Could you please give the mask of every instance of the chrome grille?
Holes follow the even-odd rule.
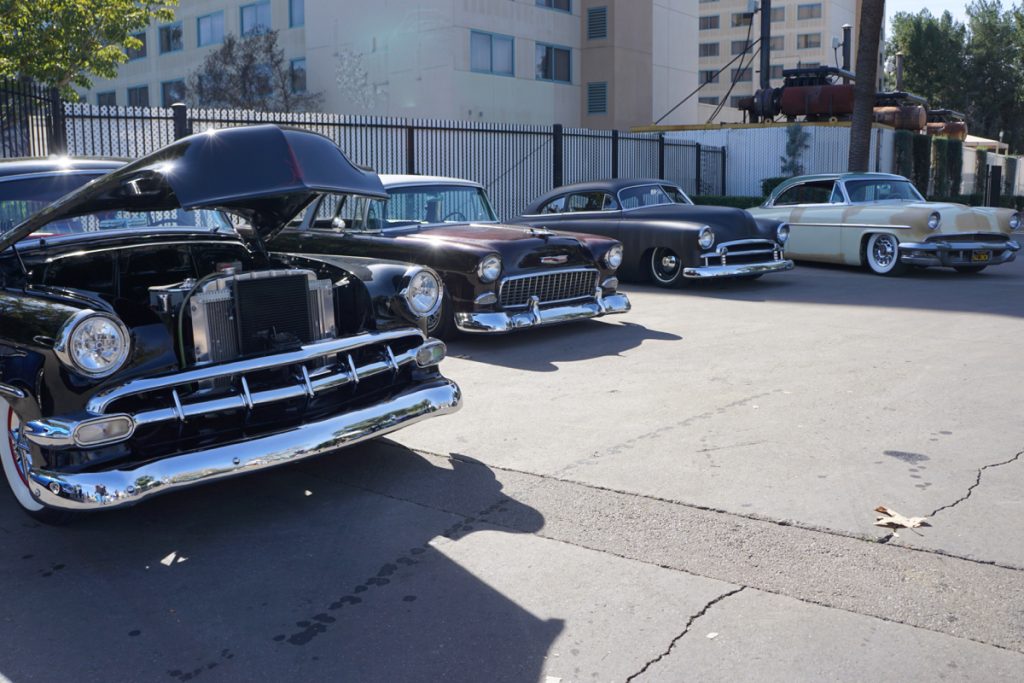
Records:
[[[516,276],[505,278],[501,283],[499,298],[500,305],[505,308],[526,307],[532,297],[536,296],[541,304],[558,303],[593,296],[597,283],[598,272],[593,269],[566,269],[536,274]]]
[[[782,259],[782,252],[777,243],[771,240],[753,239],[749,240],[739,240],[720,244],[713,251],[701,255],[706,265],[742,265],[767,262]]]

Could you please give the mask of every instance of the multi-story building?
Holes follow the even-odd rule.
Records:
[[[708,105],[724,104],[719,120],[735,120],[742,115],[735,108],[740,98],[751,96],[760,86],[760,57],[754,55],[758,48],[770,49],[770,81],[772,88],[782,85],[784,69],[800,66],[842,66],[842,55],[843,25],[853,26],[851,45],[851,66],[856,64],[857,22],[860,0],[773,0],[771,4],[771,36],[769,45],[749,47],[760,38],[761,14],[751,14],[754,3],[749,0],[699,0],[699,23],[698,38],[699,82],[706,84],[699,92],[699,102]]]
[[[138,35],[145,43],[122,67],[116,80],[97,80],[85,99],[98,104],[166,106],[181,99],[183,82],[229,34],[242,35],[268,28],[279,32],[279,42],[293,70],[292,87],[322,93],[324,111],[410,117],[620,128],[652,123],[697,86],[697,0],[181,0],[174,23],[152,26]],[[664,123],[693,122],[697,113],[696,99],[675,111]]]

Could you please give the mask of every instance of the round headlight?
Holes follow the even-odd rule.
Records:
[[[788,240],[790,233],[790,226],[787,224],[783,224],[778,227],[777,232],[777,239],[780,244],[785,245]]]
[[[501,273],[502,267],[502,260],[500,256],[496,254],[492,254],[483,258],[480,262],[477,269],[477,273],[481,281],[488,283],[497,280]]]
[[[93,377],[102,377],[113,373],[122,367],[128,357],[130,349],[130,337],[127,329],[121,321],[107,314],[87,310],[77,314],[64,325],[54,346],[54,351],[65,365],[78,372]]]
[[[419,270],[412,276],[408,286],[401,292],[411,313],[419,317],[427,317],[435,313],[441,301],[442,287],[438,278],[431,272],[424,270]]]
[[[1015,231],[1021,229],[1022,225],[1024,221],[1020,212],[1018,212],[1013,214],[1010,218],[1009,225],[1011,230]]]
[[[604,257],[604,264],[611,269],[616,269],[621,265],[623,258],[623,248],[621,244],[616,244],[607,251]]]
[[[941,221],[941,215],[937,212],[933,212],[928,219],[928,225],[929,229],[933,230],[937,230],[939,228]]]
[[[701,230],[699,236],[699,244],[702,249],[710,249],[713,245],[715,241],[715,236],[710,227],[704,226]]]

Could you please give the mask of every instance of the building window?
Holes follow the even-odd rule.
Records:
[[[471,70],[477,72],[508,76],[514,76],[514,37],[475,31],[471,31]]]
[[[780,79],[784,78],[783,72],[784,68],[783,65],[771,65],[770,76],[771,79]]]
[[[214,13],[198,17],[197,22],[197,45],[201,47],[204,46],[222,43],[224,38],[224,11]]]
[[[178,80],[163,82],[161,85],[161,101],[163,107],[169,107],[173,104],[180,102],[184,99],[185,91],[185,84],[183,80]]]
[[[103,92],[97,93],[97,105],[102,106],[116,106],[116,91],[109,91],[107,92]]]
[[[148,86],[143,85],[129,88],[127,90],[128,106],[137,107],[149,107],[149,91]]]
[[[785,36],[772,36],[770,39],[770,46],[769,44],[770,51],[783,51],[785,48]]]
[[[780,22],[784,22],[786,17],[786,9],[784,5],[779,7],[772,7],[770,15],[770,21],[774,23]]]
[[[743,40],[735,40],[731,42],[731,55],[738,55],[748,51],[752,45],[751,41]]]
[[[297,27],[304,26],[304,0],[289,0],[289,27]]]
[[[743,99],[749,98],[749,96],[738,95],[740,96],[732,96],[730,99],[730,107],[740,109],[740,104]]]
[[[735,83],[752,81],[752,67],[745,67],[743,68],[733,68],[731,72],[731,82]]]
[[[797,49],[812,49],[821,47],[821,33],[812,33],[810,34],[797,34]]]
[[[609,111],[607,105],[608,99],[608,86],[607,82],[595,82],[587,84],[587,114],[605,114]]]
[[[536,0],[536,5],[542,7],[558,10],[571,13],[571,0]]]
[[[731,27],[742,27],[751,26],[753,15],[748,13],[733,13],[731,16]]]
[[[587,39],[603,39],[608,37],[608,7],[594,7],[588,9],[587,16]]]
[[[717,96],[704,96],[697,98],[700,104],[714,105],[718,105],[721,99]]]
[[[159,45],[161,54],[183,50],[183,34],[181,21],[176,23],[159,27]]]
[[[306,92],[307,87],[306,82],[307,75],[305,58],[291,60],[290,67],[291,90],[295,93],[301,93]]]
[[[264,1],[241,6],[241,34],[244,36],[269,31],[271,28],[271,8],[269,0],[262,0]]]
[[[571,83],[571,49],[537,43],[535,52],[536,62],[536,79],[566,83]]]
[[[127,48],[125,52],[129,60],[141,59],[147,57],[147,36],[146,32],[141,32],[132,35],[132,37],[138,39],[141,43],[141,47],[137,48]]]
[[[798,11],[797,16],[798,20],[822,18],[822,3],[816,3],[814,4],[804,4],[798,5]]]
[[[716,70],[699,70],[699,81],[701,84],[710,83],[719,83],[719,72]]]
[[[718,29],[720,26],[719,15],[712,15],[710,16],[701,16],[699,19],[699,30],[711,30]]]
[[[703,43],[699,44],[699,57],[708,57],[719,56],[719,43],[716,42],[712,43]]]

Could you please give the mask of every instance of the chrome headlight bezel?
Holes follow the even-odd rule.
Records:
[[[624,251],[622,244],[615,244],[605,253],[602,259],[605,266],[612,270],[615,270],[622,265]]]
[[[702,227],[698,236],[698,242],[700,247],[705,250],[711,249],[714,245],[715,241],[715,235],[711,227],[706,225]]]
[[[490,254],[481,259],[476,270],[478,278],[484,283],[491,283],[496,281],[501,275],[503,264],[500,254]]]
[[[442,304],[443,298],[443,284],[439,276],[427,269],[421,268],[413,268],[406,273],[408,279],[406,284],[399,294],[407,311],[415,318],[424,319],[436,314]],[[433,295],[429,300],[429,305],[422,300],[423,292],[433,290]]]
[[[1020,212],[1016,212],[1010,216],[1009,225],[1011,231],[1017,231],[1021,229],[1024,224],[1024,215]]]
[[[131,340],[128,328],[120,319],[108,313],[94,311],[89,308],[78,312],[65,322],[57,336],[53,349],[59,360],[69,369],[80,375],[92,378],[101,378],[109,376],[121,369],[128,359],[131,349]],[[101,368],[89,367],[81,358],[85,343],[81,336],[88,333],[91,325],[98,322],[104,322],[109,324],[108,332],[113,332],[113,338],[117,340],[118,345],[108,364]]]
[[[790,234],[790,228],[789,224],[783,223],[777,227],[776,237],[779,244],[784,246],[788,241]]]
[[[941,224],[941,214],[936,211],[930,214],[927,223],[928,228],[933,231],[938,230]]]

